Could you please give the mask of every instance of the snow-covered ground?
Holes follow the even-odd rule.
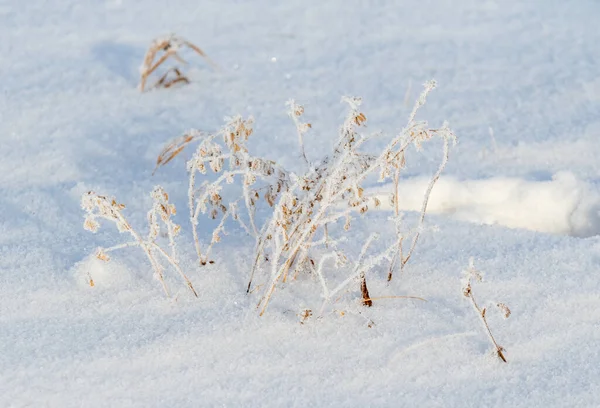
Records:
[[[595,407],[600,405],[600,239],[600,50],[600,2],[440,0],[416,1],[217,1],[45,0],[0,1],[0,335],[0,407],[392,406],[451,407]],[[306,137],[307,155],[315,160],[331,147],[345,112],[341,95],[362,95],[370,130],[392,134],[402,127],[423,82],[434,77],[439,84],[418,116],[437,126],[447,119],[460,140],[432,199],[423,237],[404,273],[386,286],[384,270],[370,281],[371,296],[412,295],[428,300],[382,299],[369,309],[349,300],[340,311],[298,324],[301,309],[320,307],[311,279],[280,289],[265,316],[258,317],[255,295],[245,293],[254,242],[235,229],[215,249],[215,264],[198,269],[186,217],[187,184],[183,160],[178,159],[152,176],[155,160],[164,142],[188,129],[216,130],[230,114],[254,115],[256,122],[251,151],[294,169],[301,164],[295,129],[286,114],[285,101],[292,97],[304,105],[314,130]],[[90,189],[118,197],[133,224],[143,228],[153,185],[162,184],[180,209],[182,265],[201,294],[196,300],[173,278],[174,298],[165,298],[142,253],[133,249],[116,252],[108,265],[90,257],[97,246],[117,243],[122,237],[107,223],[95,235],[83,230],[79,196]],[[140,63],[152,38],[174,31],[199,45],[222,68],[217,72],[188,52],[190,86],[141,93],[136,89]],[[505,302],[514,312],[508,321],[491,312],[488,318],[499,343],[506,348],[507,365],[495,358],[476,314],[461,294],[460,277],[472,256],[486,281],[473,287],[478,300]],[[412,220],[427,179],[436,168],[439,152],[428,147],[423,155],[412,151],[401,187],[402,208]],[[388,209],[352,226],[358,243],[372,231],[389,232]],[[93,274],[95,287],[88,286],[86,274]]]

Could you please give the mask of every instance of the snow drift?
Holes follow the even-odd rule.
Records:
[[[499,177],[477,180],[460,180],[455,177],[442,176],[432,193],[428,206],[428,213],[448,214],[457,219],[477,223],[526,229],[542,232],[580,237],[594,236],[600,233],[600,194],[596,186],[580,179],[570,172],[559,172],[553,176],[551,180],[539,181],[532,181],[519,178]],[[429,178],[419,177],[401,181],[399,187],[401,200],[399,204],[402,211],[420,211],[423,194],[429,182]],[[381,200],[383,209],[391,209],[391,204],[384,196],[375,192]]]

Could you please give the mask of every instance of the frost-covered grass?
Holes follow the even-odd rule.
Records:
[[[597,220],[600,118],[600,61],[597,57],[599,5],[593,2],[408,1],[238,2],[131,2],[127,0],[46,2],[35,0],[0,4],[0,128],[2,156],[0,171],[0,406],[406,406],[594,407],[600,399],[598,343],[600,339],[599,253]],[[200,268],[189,227],[188,185],[184,163],[192,157],[192,148],[151,176],[163,141],[193,127],[205,133],[221,127],[223,117],[238,114],[256,119],[251,154],[276,162],[298,175],[306,166],[284,104],[290,97],[302,102],[313,129],[303,136],[306,158],[316,160],[334,144],[343,109],[339,102],[341,95],[361,95],[371,133],[398,134],[422,83],[435,77],[441,85],[419,114],[433,124],[448,120],[460,140],[432,194],[418,247],[406,268],[387,284],[387,268],[376,270],[368,288],[372,297],[385,297],[364,308],[359,295],[327,310],[322,319],[304,317],[306,310],[321,307],[320,283],[307,275],[275,294],[262,318],[256,310],[258,291],[246,294],[255,246],[242,228],[232,227],[210,254],[212,262]],[[154,202],[148,193],[159,183],[179,210],[172,222],[182,226],[176,257],[199,295],[196,299],[176,273],[164,273],[173,295],[165,298],[144,252],[134,248],[112,253],[109,264],[94,258],[95,247],[115,245],[116,232],[106,224],[94,235],[82,230],[81,195],[90,190],[117,197],[130,224],[141,233]],[[151,39],[174,31],[198,46],[223,69],[217,73],[183,49],[189,85],[139,93],[139,68]],[[416,222],[425,185],[440,163],[436,149],[410,162],[398,186],[406,222]],[[476,313],[461,289],[461,274],[472,257],[485,282],[472,287],[478,305],[506,303],[513,313],[508,321],[490,310],[486,320],[509,363],[499,361]],[[354,220],[350,232],[356,257],[371,234],[380,233],[383,244],[393,242],[392,205]],[[344,279],[347,275],[323,266],[328,279]],[[363,186],[365,194],[381,192],[375,182]],[[386,140],[374,138],[373,152],[385,148]],[[212,225],[202,217],[198,225],[200,232]]]
[[[211,250],[229,230],[228,220],[241,228],[255,243],[246,293],[250,294],[264,286],[257,308],[263,316],[276,289],[297,280],[300,274],[308,274],[320,283],[323,302],[317,318],[322,318],[327,306],[331,307],[348,293],[353,282],[359,282],[363,305],[371,307],[375,299],[369,294],[366,275],[388,265],[387,282],[391,281],[396,268],[401,272],[414,253],[423,229],[428,202],[432,191],[448,162],[450,146],[456,144],[456,138],[445,122],[440,128],[431,128],[426,121],[416,121],[416,115],[436,85],[435,81],[428,81],[409,115],[407,123],[398,134],[391,137],[383,150],[373,153],[364,151],[369,142],[381,134],[364,134],[367,116],[360,111],[361,99],[357,97],[344,97],[350,108],[331,153],[315,161],[309,160],[305,153],[304,138],[312,125],[302,119],[304,108],[293,101],[288,102],[289,116],[293,119],[305,168],[302,174],[294,174],[276,162],[251,155],[248,142],[253,133],[254,118],[231,117],[218,133],[206,133],[193,129],[168,143],[158,156],[155,171],[176,159],[190,144],[197,143],[196,151],[187,163],[189,216],[198,267],[216,263],[210,257]],[[192,283],[180,267],[175,238],[182,228],[171,220],[177,210],[162,187],[156,185],[151,195],[154,204],[147,214],[149,232],[146,239],[132,227],[123,214],[125,206],[114,199],[89,191],[82,195],[82,207],[86,213],[83,228],[95,233],[99,230],[102,219],[114,222],[119,232],[131,235],[133,241],[96,249],[96,258],[109,262],[108,252],[137,246],[143,250],[167,296],[171,293],[165,281],[163,260],[179,273],[194,296],[199,297]],[[428,183],[423,196],[416,225],[408,229],[399,210],[399,180],[406,167],[406,156],[410,148],[422,149],[422,145],[438,137],[443,143],[441,164]],[[390,220],[395,228],[392,241],[380,246],[378,233],[372,234],[362,243],[348,237],[353,218],[381,208],[381,200],[391,201],[394,212]],[[391,184],[392,189],[385,198],[365,194],[362,186],[376,175],[379,184]],[[200,214],[217,221],[205,246],[199,230]],[[326,269],[345,269],[349,275],[330,289]],[[237,184],[240,197],[227,197],[224,186]],[[255,219],[261,201],[266,205],[266,218],[261,224]],[[166,228],[165,245],[160,245],[161,223]],[[258,283],[260,271],[271,269],[265,281]],[[303,322],[313,314],[312,309],[304,309]],[[91,273],[88,278],[89,286],[95,286]],[[210,168],[215,180],[206,179]],[[417,298],[402,296],[386,296],[385,298]],[[244,211],[238,208],[239,201],[243,203]],[[162,247],[166,245],[170,246],[170,253]],[[356,257],[356,248],[362,248]]]

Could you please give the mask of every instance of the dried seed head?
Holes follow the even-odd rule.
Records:
[[[509,317],[511,315],[511,311],[506,304],[502,303],[498,303],[496,306],[499,308],[502,314],[505,319]]]
[[[253,185],[256,181],[256,177],[254,174],[250,173],[246,173],[244,178],[244,182],[246,186],[248,186]]]
[[[150,240],[153,240],[157,238],[160,231],[160,227],[156,221],[155,217],[151,214],[148,219],[149,221],[150,229],[149,236]]]
[[[216,173],[220,172],[224,164],[223,159],[218,158],[220,159],[213,159],[209,161],[209,165],[211,169],[214,173]]]
[[[359,113],[354,117],[354,121],[357,126],[361,126],[365,121],[366,123],[366,117],[363,113]]]
[[[273,196],[270,192],[266,192],[264,196],[265,201],[267,202],[270,207],[273,207],[275,200]]]
[[[345,224],[343,228],[344,228],[344,230],[348,231],[350,229],[351,221],[351,217],[347,216],[346,219]]]
[[[84,225],[84,229],[85,229],[94,233],[98,231],[100,225],[99,224],[95,219],[93,216],[89,215],[85,217]]]
[[[297,315],[300,319],[300,324],[304,324],[306,320],[312,316],[312,310],[308,309],[304,309]]]
[[[116,210],[119,211],[125,208],[125,206],[124,204],[120,204],[116,202],[117,201],[113,199],[111,202],[111,206]]]
[[[104,249],[100,248],[99,248],[96,253],[96,258],[101,260],[107,262],[111,259],[110,258],[104,251]]]
[[[174,224],[173,229],[173,234],[174,236],[178,235],[181,230],[181,226],[176,224]]]
[[[471,286],[470,282],[467,281],[465,285],[463,286],[462,290],[463,296],[468,297],[470,297],[472,292]]]
[[[336,251],[335,254],[336,258],[335,259],[335,264],[336,268],[345,266],[348,262],[348,258],[347,257],[344,253],[340,251]]]

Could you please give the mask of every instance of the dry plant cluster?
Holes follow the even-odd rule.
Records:
[[[429,80],[410,114],[406,126],[377,154],[363,152],[364,145],[374,136],[363,133],[367,118],[360,108],[361,98],[343,98],[349,110],[331,154],[316,162],[309,161],[304,149],[304,137],[312,125],[304,121],[304,108],[292,100],[288,102],[289,114],[295,125],[301,154],[305,169],[303,174],[291,173],[273,161],[251,155],[247,143],[253,132],[253,119],[237,116],[229,119],[221,130],[213,134],[192,130],[168,144],[158,156],[156,168],[162,167],[176,157],[189,145],[197,143],[196,151],[187,163],[189,218],[199,266],[211,262],[210,255],[213,246],[222,239],[227,221],[233,221],[255,240],[255,249],[247,287],[248,293],[262,289],[258,307],[262,316],[277,289],[297,279],[300,274],[307,273],[316,278],[323,301],[320,313],[354,288],[359,288],[363,305],[371,306],[373,300],[367,286],[367,277],[375,268],[387,268],[388,281],[392,279],[395,270],[403,268],[412,256],[421,234],[429,197],[448,160],[449,148],[455,141],[455,136],[445,123],[440,128],[430,128],[426,122],[416,120],[416,114],[436,84]],[[98,229],[97,217],[114,221],[121,232],[128,232],[134,237],[134,241],[98,251],[98,258],[107,260],[106,252],[130,246],[139,246],[144,251],[165,291],[169,293],[163,278],[163,267],[158,258],[168,263],[183,279],[188,287],[196,294],[192,284],[180,268],[175,245],[175,236],[180,228],[170,220],[176,209],[160,186],[152,194],[155,205],[148,215],[150,233],[145,239],[131,228],[121,213],[124,206],[111,199],[89,192],[83,198],[82,204],[87,213],[85,227],[93,232]],[[406,228],[398,208],[399,199],[397,185],[410,147],[421,148],[422,144],[435,137],[441,138],[443,146],[442,158],[423,198],[421,212],[416,225]],[[396,239],[390,244],[377,246],[378,236],[374,233],[366,239],[358,256],[345,253],[340,246],[352,224],[353,217],[364,215],[381,204],[378,198],[367,194],[361,184],[370,177],[377,177],[380,182],[392,181],[391,202],[395,204],[395,211],[391,219],[396,231]],[[206,245],[198,228],[200,215],[219,220]],[[347,277],[332,287],[328,282],[326,270],[332,267],[347,270]],[[164,251],[157,242],[160,219],[165,224],[170,252]],[[228,201],[223,198],[223,188],[228,183],[240,188],[240,196]],[[270,206],[270,216],[260,226],[255,216],[258,205]],[[202,179],[210,171],[216,175]]]
[[[185,47],[190,49],[202,57],[214,68],[218,68],[216,64],[196,45],[182,38],[172,34],[168,36],[155,39],[151,44],[144,57],[140,70],[140,82],[139,89],[143,92],[146,88],[146,84],[149,77],[161,67],[168,59],[173,59],[185,65],[188,63],[178,54],[180,50]],[[189,79],[185,75],[180,67],[174,66],[167,69],[152,86],[152,88],[168,88],[179,83],[189,83]]]
[[[169,264],[181,277],[194,296],[199,297],[191,282],[180,267],[175,242],[175,236],[180,232],[180,226],[174,223],[171,218],[176,212],[174,204],[169,203],[168,194],[158,185],[152,192],[153,205],[147,216],[149,231],[145,237],[133,229],[122,213],[126,205],[118,203],[115,199],[99,195],[91,191],[83,195],[81,204],[86,213],[84,224],[84,228],[92,232],[97,232],[100,226],[98,219],[104,219],[114,222],[119,232],[130,234],[133,240],[107,248],[97,248],[96,257],[101,260],[108,262],[110,258],[108,253],[118,249],[137,246],[141,248],[147,257],[154,271],[154,275],[161,283],[166,295],[170,297],[170,292],[164,278],[164,267],[160,260],[161,258]],[[161,229],[161,220],[166,229],[170,253],[163,249],[157,242]],[[90,286],[94,286],[93,277],[89,276]]]

